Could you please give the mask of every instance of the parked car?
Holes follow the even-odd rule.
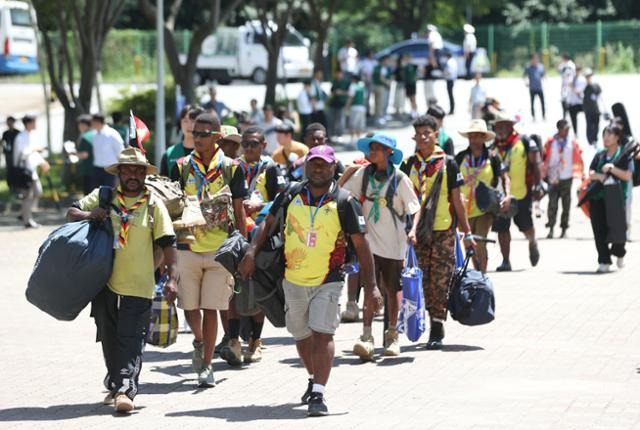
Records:
[[[37,49],[37,42],[35,33],[32,26],[32,17],[27,3],[22,1],[6,0],[0,0],[0,41],[1,45],[0,66],[0,74],[25,74],[38,72]]]
[[[268,55],[260,39],[264,37],[262,26],[259,21],[251,21],[240,27],[222,27],[214,34],[206,38],[202,44],[202,51],[197,61],[197,75],[195,79],[198,84],[202,84],[209,80],[215,80],[220,84],[229,84],[232,79],[249,79],[258,84],[265,83],[268,64]],[[309,50],[309,40],[303,37],[293,26],[288,26],[288,32],[280,55],[278,69],[278,79],[298,79],[311,78],[313,71],[313,63],[310,59]],[[272,31],[276,29],[276,25],[272,22],[266,31]]]
[[[374,58],[377,60],[385,56],[389,56],[396,57],[407,53],[411,55],[411,62],[420,67],[424,67],[428,64],[429,52],[428,40],[425,38],[417,38],[402,41],[394,44],[375,54]],[[445,54],[448,50],[456,59],[458,63],[459,76],[463,76],[465,69],[465,61],[463,47],[445,40],[443,43],[443,48],[440,52],[440,57],[438,62],[443,65],[446,61]],[[485,49],[478,47],[471,66],[472,73],[479,72],[485,74],[490,71],[490,63]],[[437,70],[432,73],[434,77],[442,76],[441,71]]]

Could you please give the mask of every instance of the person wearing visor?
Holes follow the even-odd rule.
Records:
[[[400,352],[399,338],[396,329],[402,294],[400,279],[407,251],[406,217],[414,215],[420,208],[420,202],[407,175],[396,168],[401,162],[404,154],[398,149],[395,138],[382,134],[375,135],[358,140],[358,149],[364,153],[370,164],[357,170],[344,185],[345,189],[362,202],[367,231],[366,237],[374,258],[374,267],[377,284],[383,286],[389,311],[389,327],[384,336],[384,356],[397,356]],[[374,354],[374,339],[372,334],[373,310],[365,306],[363,320],[363,334],[358,342],[354,345],[353,352],[364,361],[372,361]],[[347,302],[347,308],[354,308],[357,314],[357,302]]]
[[[238,268],[240,275],[248,279],[255,272],[255,259],[268,238],[268,233],[281,213],[284,217],[284,252],[286,265],[283,283],[286,307],[286,327],[295,339],[298,352],[309,375],[307,389],[302,398],[302,403],[308,403],[308,416],[323,416],[329,414],[324,398],[325,387],[328,381],[334,356],[335,348],[333,337],[340,321],[339,302],[343,287],[344,267],[348,240],[352,243],[358,257],[365,294],[365,305],[375,311],[380,307],[382,299],[373,274],[373,257],[365,237],[366,229],[360,203],[338,185],[334,179],[337,160],[331,147],[322,144],[311,149],[306,160],[306,168],[309,179],[299,184],[290,186],[287,192],[280,193],[276,198],[262,227],[254,237],[251,244]]]

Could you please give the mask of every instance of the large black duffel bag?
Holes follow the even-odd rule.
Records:
[[[104,222],[84,221],[68,223],[53,231],[42,245],[26,290],[26,298],[30,303],[59,320],[72,321],[106,285],[111,275],[113,260],[113,233],[111,221],[108,217]],[[101,201],[110,202],[110,189],[101,189]]]
[[[449,311],[453,319],[464,325],[472,326],[486,324],[494,320],[495,316],[495,298],[492,284],[490,280],[487,276],[476,270],[472,269],[468,270],[468,265],[472,254],[468,253],[462,268],[457,269],[452,279],[449,298]]]

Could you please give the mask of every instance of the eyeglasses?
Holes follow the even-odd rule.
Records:
[[[248,141],[242,141],[241,143],[243,148],[256,147],[260,145],[262,143],[256,140],[250,140]]]
[[[222,133],[215,131],[193,131],[192,133],[193,137],[199,137],[203,138],[212,135],[219,135]]]

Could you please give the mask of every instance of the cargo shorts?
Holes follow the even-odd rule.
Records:
[[[344,282],[333,282],[313,287],[302,286],[291,283],[285,279],[282,284],[285,296],[285,315],[286,327],[296,341],[305,340],[314,332],[333,335],[339,325],[340,319],[340,309],[339,302]]]

